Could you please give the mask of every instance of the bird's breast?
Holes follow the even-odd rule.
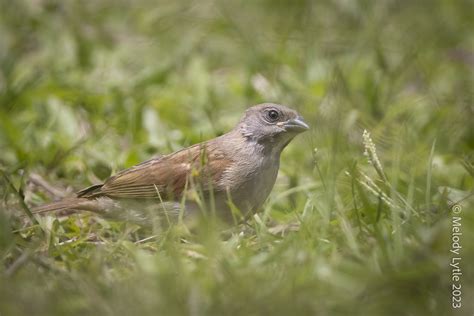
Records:
[[[264,203],[271,191],[275,183],[279,167],[279,157],[267,156],[255,154],[244,159],[239,160],[230,168],[224,174],[221,181],[221,185],[228,193],[233,204],[238,207],[240,211],[244,214],[257,211]]]

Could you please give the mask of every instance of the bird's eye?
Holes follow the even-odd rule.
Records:
[[[267,116],[270,121],[274,121],[278,120],[279,116],[280,116],[278,112],[279,111],[273,110],[271,110],[267,112]]]

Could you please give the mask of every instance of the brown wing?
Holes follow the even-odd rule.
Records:
[[[116,198],[160,198],[164,200],[178,198],[182,195],[186,185],[190,186],[199,183],[205,191],[211,185],[215,190],[219,190],[218,183],[223,173],[233,162],[231,158],[226,156],[222,151],[218,149],[210,142],[195,145],[172,154],[148,160],[140,164],[120,172],[110,178],[101,186],[96,185],[79,192],[77,196],[91,197],[103,195]]]

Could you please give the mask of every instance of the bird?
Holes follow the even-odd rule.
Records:
[[[260,210],[274,187],[279,169],[281,153],[296,135],[308,130],[309,126],[298,112],[287,106],[271,103],[263,103],[248,108],[236,126],[228,132],[213,139],[202,142],[169,154],[155,157],[117,173],[100,184],[96,184],[77,192],[75,196],[33,208],[33,213],[38,214],[50,212],[67,212],[87,211],[116,218],[132,220],[138,223],[147,221],[148,217],[143,215],[152,213],[173,222],[179,219],[195,217],[199,214],[210,210],[225,221],[235,221],[237,213],[241,219]]]

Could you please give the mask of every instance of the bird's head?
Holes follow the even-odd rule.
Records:
[[[269,103],[265,103],[248,108],[237,127],[245,138],[255,141],[263,145],[272,147],[272,148],[281,150],[298,134],[308,130],[309,126],[304,121],[302,117],[294,110],[288,107],[281,105]]]

